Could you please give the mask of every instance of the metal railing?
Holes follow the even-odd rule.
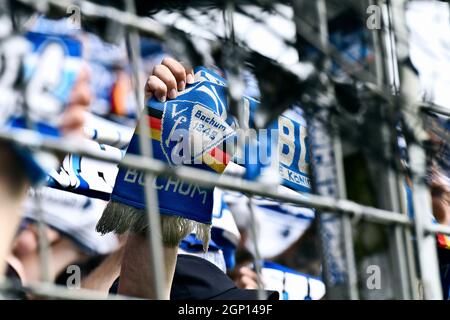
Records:
[[[120,162],[121,166],[138,170],[146,173],[146,200],[150,225],[160,226],[156,192],[150,185],[152,178],[160,175],[179,179],[207,187],[214,187],[241,192],[248,195],[258,196],[296,205],[314,208],[348,219],[346,223],[351,227],[350,220],[362,220],[387,226],[394,226],[396,243],[395,250],[404,250],[412,239],[405,236],[402,231],[414,232],[416,237],[421,279],[425,289],[425,298],[435,299],[441,298],[442,294],[436,286],[439,274],[433,274],[435,267],[430,269],[426,259],[432,258],[436,263],[434,234],[439,233],[450,235],[450,227],[432,224],[425,218],[430,209],[430,203],[426,196],[428,191],[422,181],[415,181],[417,194],[414,204],[426,206],[419,209],[418,216],[412,219],[403,212],[390,211],[362,205],[349,200],[313,194],[288,194],[280,192],[274,185],[241,179],[234,176],[221,175],[188,167],[173,167],[159,160],[153,158],[145,139],[140,139],[140,146],[144,156],[126,155]],[[58,8],[64,12],[69,5],[76,5],[80,7],[82,15],[88,18],[101,18],[113,20],[127,29],[130,61],[135,75],[134,81],[137,101],[143,101],[138,73],[140,62],[136,49],[138,44],[137,31],[163,41],[166,36],[166,29],[150,19],[139,17],[135,14],[130,1],[126,1],[129,12],[84,1],[28,0],[18,0],[44,14],[50,6]],[[58,154],[76,154],[94,159],[117,163],[117,159],[107,154],[95,151],[76,140],[64,138],[49,138],[29,130],[15,130],[14,132],[0,131],[0,141],[7,141],[36,150],[37,149]],[[24,287],[26,292],[44,296],[65,299],[103,299],[107,298],[118,299],[127,298],[120,296],[105,296],[89,290],[70,290],[47,283],[38,283]],[[161,240],[153,236],[150,241],[151,254],[158,259],[152,259],[157,296],[162,298],[162,284],[160,280],[165,278],[163,265]],[[327,46],[327,37],[314,37],[321,40],[316,46],[332,58],[339,57],[339,53]],[[412,263],[410,259],[406,259],[400,269],[410,272]],[[386,101],[393,102],[392,96],[384,89],[377,89],[379,94],[386,96]],[[353,245],[351,236],[344,239],[349,253]],[[423,158],[423,150],[417,146],[411,153]],[[401,298],[416,297],[406,293],[409,289],[404,289]],[[7,283],[0,288],[4,290],[11,289],[11,285]],[[385,88],[383,82],[375,81],[379,88]],[[321,9],[326,10],[326,1],[321,1]],[[349,276],[349,278],[356,279],[355,269]],[[417,168],[422,172],[424,163],[419,163]],[[356,294],[348,293],[347,297],[358,298]],[[403,282],[413,279],[413,274],[408,278],[402,278]],[[141,130],[148,130],[147,125],[140,125]],[[313,29],[307,38],[314,39]],[[436,107],[428,108],[436,113]],[[446,110],[442,110],[446,116],[450,113]],[[387,5],[382,0],[379,5]],[[351,290],[356,290],[355,282]],[[145,131],[140,137],[146,137]],[[45,265],[41,270],[47,270]],[[43,251],[42,256],[48,255]],[[352,231],[347,228],[345,232]],[[44,245],[42,250],[47,250]],[[397,254],[403,255],[404,251]],[[339,180],[338,184],[344,183]]]

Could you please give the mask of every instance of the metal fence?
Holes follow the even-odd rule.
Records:
[[[415,218],[408,217],[400,202],[398,173],[388,168],[380,173],[380,179],[385,187],[382,209],[362,205],[346,199],[341,143],[334,137],[330,137],[331,149],[334,155],[334,163],[328,164],[333,166],[336,173],[335,187],[338,191],[334,194],[288,194],[279,192],[276,187],[262,183],[224,175],[219,175],[188,167],[173,167],[152,157],[151,145],[145,142],[148,129],[141,116],[140,135],[140,145],[143,156],[128,155],[120,162],[121,166],[145,172],[145,189],[148,218],[152,226],[159,227],[160,223],[156,191],[151,187],[152,178],[160,175],[173,177],[207,187],[214,187],[241,192],[247,195],[261,196],[283,202],[317,209],[319,217],[333,216],[339,221],[330,227],[339,229],[337,236],[342,238],[344,266],[342,281],[334,279],[329,275],[324,274],[328,299],[359,299],[358,280],[353,249],[352,220],[363,220],[382,225],[389,229],[389,240],[394,259],[396,287],[395,297],[399,299],[422,299],[417,289],[419,282],[423,288],[423,299],[442,299],[439,276],[435,237],[436,233],[450,234],[450,227],[431,224],[431,202],[428,188],[424,181],[426,166],[424,148],[418,144],[412,144],[408,148],[414,179],[414,196]],[[74,5],[79,6],[82,18],[100,18],[113,20],[125,28],[130,62],[135,75],[134,84],[137,101],[143,101],[142,85],[137,74],[141,64],[137,49],[139,45],[139,32],[163,41],[167,39],[166,28],[150,20],[136,15],[133,1],[125,1],[126,7],[125,11],[87,1],[19,0],[39,12],[44,13],[51,7],[65,12],[67,7]],[[384,19],[385,30],[373,30],[374,42],[377,46],[375,52],[378,63],[378,72],[373,81],[374,92],[385,97],[391,104],[391,108],[398,108],[399,98],[402,93],[404,83],[396,84],[391,72],[385,66],[389,63],[397,65],[396,69],[401,73],[400,57],[396,51],[390,57],[386,56],[388,49],[383,47],[383,37],[391,37],[393,42],[404,36],[398,28],[393,28],[392,17],[406,1],[373,1],[366,2],[383,6],[391,10]],[[76,154],[104,161],[117,162],[112,156],[92,149],[66,138],[48,138],[29,130],[18,130],[13,132],[0,131],[0,141],[7,141],[23,146],[59,154]],[[326,17],[327,1],[321,0],[316,2],[320,26],[318,33],[303,23],[300,16],[295,18],[300,33],[331,59],[346,62],[329,42],[326,27]],[[71,290],[44,282],[24,287],[25,291],[45,297],[67,299],[104,299],[105,296],[89,290]],[[150,233],[150,244],[157,297],[163,297],[162,293],[164,274],[162,243],[155,233]],[[440,113],[439,107],[415,105],[414,116],[421,117],[421,108]],[[385,142],[391,139],[394,128],[379,128]],[[334,259],[332,252],[326,253],[328,244],[324,241],[324,272],[327,272],[327,253]],[[47,246],[41,245],[40,254],[44,257],[48,257]],[[12,290],[13,285],[6,283],[2,286],[2,290]],[[47,270],[47,259],[41,259],[42,270]],[[112,299],[122,299],[128,297],[116,296],[107,296]],[[304,1],[294,1],[300,7]],[[313,170],[320,171],[320,163]],[[444,108],[442,114],[449,114]]]

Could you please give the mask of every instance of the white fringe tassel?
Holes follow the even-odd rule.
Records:
[[[122,234],[129,231],[134,233],[141,234],[147,232],[149,226],[146,212],[121,203],[110,201],[107,205],[102,216],[96,226],[96,230],[102,234],[113,232],[118,234]],[[164,245],[173,247],[178,246],[182,239],[194,232],[197,238],[202,241],[204,253],[208,250],[208,245],[210,238],[211,225],[201,223],[177,216],[161,215],[162,238]]]

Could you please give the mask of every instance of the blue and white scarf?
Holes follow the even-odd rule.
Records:
[[[2,96],[0,100],[0,107],[2,111],[0,118],[3,126],[10,131],[27,128],[36,131],[43,135],[56,137],[60,136],[58,125],[59,118],[68,102],[74,85],[81,67],[81,44],[75,39],[68,36],[58,35],[51,35],[33,32],[29,32],[23,36],[14,36],[4,39],[0,43],[1,49],[5,54],[5,67],[9,70],[5,71],[1,86]],[[44,181],[51,166],[56,165],[56,160],[50,161],[49,155],[38,151],[33,151],[27,148],[15,146],[16,150],[23,160],[25,169],[28,174],[30,181],[34,184]],[[23,77],[23,88],[18,90],[15,83]],[[22,99],[25,98],[26,105]]]
[[[186,165],[212,172],[222,173],[233,153],[226,149],[226,142],[235,137],[235,132],[232,126],[232,122],[227,116],[226,81],[218,75],[203,68],[198,68],[196,72],[197,82],[189,86],[175,99],[162,103],[153,98],[149,101],[142,116],[146,117],[146,123],[149,123],[150,135],[147,139],[152,142],[154,157],[173,166]],[[193,183],[180,181],[176,178],[169,178],[157,177],[153,182],[153,186],[157,189],[160,213],[166,215],[183,217],[204,224],[211,224],[213,204],[213,188],[205,188]],[[145,209],[145,204],[143,182],[143,174],[133,169],[120,168],[111,197],[112,201],[122,203],[138,209]],[[135,130],[126,154],[139,154],[139,131]]]

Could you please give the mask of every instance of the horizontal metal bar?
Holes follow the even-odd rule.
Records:
[[[0,285],[0,292],[23,292],[43,297],[72,300],[143,300],[138,298],[121,295],[100,293],[102,292],[81,288],[75,288],[71,289],[65,286],[57,285],[51,283],[37,282],[19,287],[6,278]]]
[[[444,234],[450,236],[450,226],[448,226],[440,224],[431,224],[429,225],[424,227],[425,232],[428,234],[435,234],[439,233],[440,234]]]
[[[442,106],[440,106],[430,102],[424,102],[420,104],[420,109],[425,112],[431,112],[448,117],[450,117],[450,109]]]
[[[389,224],[393,223],[407,226],[411,226],[411,222],[407,216],[402,214],[361,205],[351,201],[302,193],[290,194],[280,192],[276,185],[270,185],[258,182],[246,180],[237,177],[226,175],[220,175],[186,166],[172,167],[160,160],[146,158],[135,155],[127,155],[120,163],[120,165],[156,175],[170,176],[195,183],[205,187],[216,187],[256,195],[293,204],[325,210],[329,210],[339,213],[345,213],[350,214],[356,218],[384,224]],[[117,162],[116,158],[102,152],[93,150],[80,143],[79,139],[45,137],[31,130],[15,129],[14,132],[0,131],[0,140],[13,142],[23,146],[61,154],[71,153],[89,157],[94,159],[112,162]]]
[[[125,27],[134,29],[146,34],[156,39],[164,39],[166,32],[166,28],[162,25],[148,18],[138,16],[126,11],[122,11],[110,6],[100,5],[87,1],[61,0],[42,0],[38,1],[32,0],[16,0],[29,6],[42,13],[46,13],[49,5],[57,8],[66,13],[67,8],[71,6],[76,6],[80,8],[81,15],[90,18],[104,18],[118,23]]]

